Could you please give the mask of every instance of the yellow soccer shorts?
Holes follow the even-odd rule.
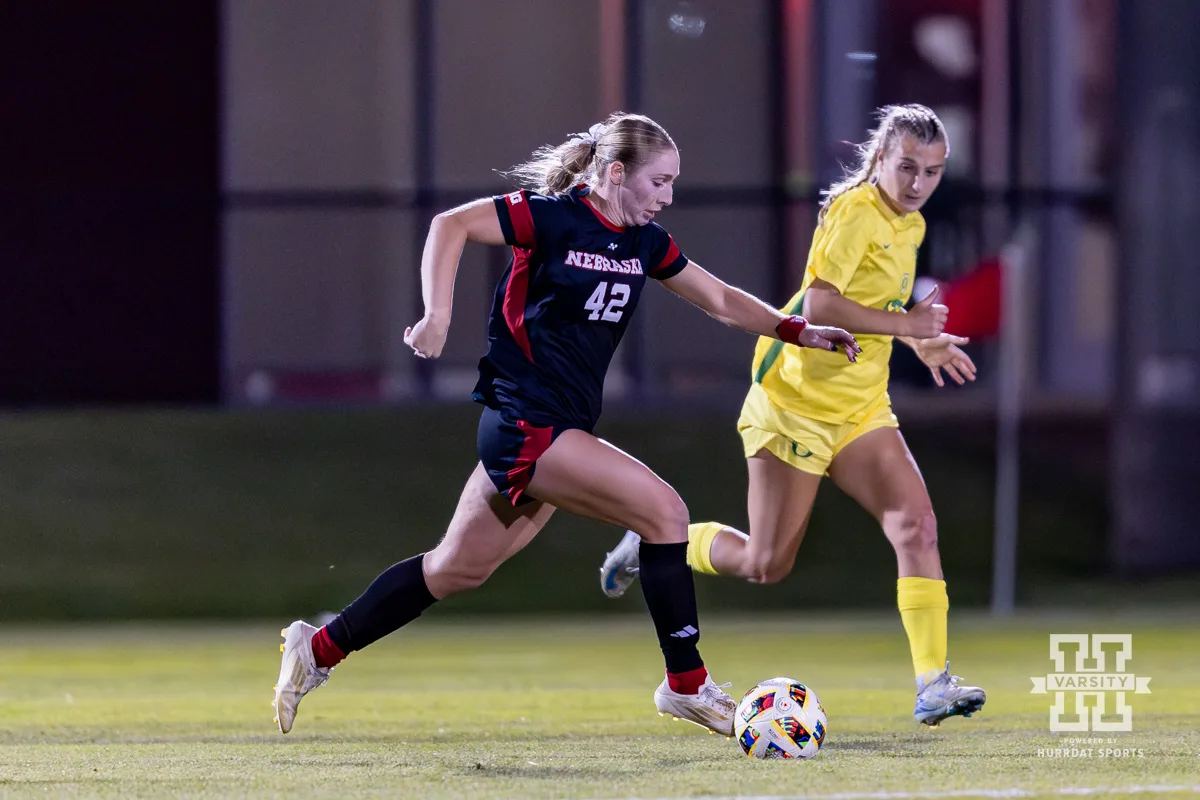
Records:
[[[752,384],[743,406],[738,424],[745,456],[749,458],[765,449],[781,460],[802,471],[823,476],[837,454],[852,442],[870,431],[886,427],[897,428],[898,422],[886,393],[857,416],[855,421],[840,423],[826,422],[802,416],[780,408],[773,403],[760,385]]]

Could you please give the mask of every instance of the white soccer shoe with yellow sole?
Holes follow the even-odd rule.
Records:
[[[274,699],[275,720],[282,734],[286,734],[291,730],[300,701],[306,694],[326,683],[333,668],[319,668],[315,664],[310,641],[318,628],[298,619],[280,632],[285,641],[279,646],[282,653],[282,662]]]
[[[655,705],[661,717],[669,714],[676,720],[684,720],[728,737],[733,736],[733,723],[737,703],[723,690],[733,684],[716,685],[709,675],[697,694],[693,695],[676,693],[670,689],[669,682],[665,679],[656,690],[654,694]]]

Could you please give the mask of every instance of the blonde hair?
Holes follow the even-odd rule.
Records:
[[[930,108],[919,104],[883,106],[874,113],[877,123],[866,141],[855,146],[858,162],[854,169],[846,169],[842,179],[820,193],[823,200],[818,216],[818,225],[823,224],[826,213],[835,199],[841,195],[873,179],[880,154],[884,154],[899,135],[910,135],[923,144],[931,144],[938,141],[945,142],[949,153],[949,140],[942,122]]]
[[[591,126],[587,132],[575,134],[567,141],[557,146],[545,145],[535,150],[530,159],[501,173],[522,187],[544,194],[562,193],[578,183],[601,174],[613,163],[620,161],[632,173],[652,159],[656,154],[666,149],[677,149],[673,140],[662,126],[645,115],[615,112],[602,122]]]

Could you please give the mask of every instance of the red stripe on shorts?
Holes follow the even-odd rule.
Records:
[[[513,468],[508,471],[506,476],[510,485],[506,493],[509,501],[515,505],[521,498],[529,485],[536,461],[549,447],[552,441],[553,428],[535,426],[523,420],[518,420],[516,424],[525,437]]]

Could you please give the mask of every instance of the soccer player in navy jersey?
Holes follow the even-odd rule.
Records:
[[[700,633],[692,574],[687,562],[689,513],[679,495],[647,466],[592,434],[600,414],[604,376],[649,276],[727,325],[799,346],[842,351],[851,362],[859,350],[853,336],[838,328],[809,325],[802,317],[786,315],[718,279],[687,258],[653,217],[671,202],[680,153],[665,129],[644,115],[617,114],[561,145],[544,147],[508,174],[534,189],[479,200],[436,216],[431,226],[421,262],[424,317],[405,333],[405,342],[422,358],[437,358],[443,350],[451,317],[453,284],[465,242],[512,246],[514,259],[497,286],[490,319],[488,349],[480,364],[474,399],[484,406],[478,430],[479,464],[467,482],[446,533],[435,548],[391,566],[333,620],[319,629],[298,620],[283,630],[282,664],[275,697],[276,721],[282,733],[290,731],[302,696],[327,682],[331,669],[349,654],[408,624],[441,598],[478,587],[502,563],[529,543],[557,508],[634,530],[640,535],[640,580],[665,660],[667,676],[653,694],[657,710],[730,736],[735,703],[709,676],[697,648]]]

